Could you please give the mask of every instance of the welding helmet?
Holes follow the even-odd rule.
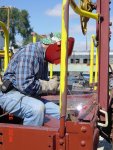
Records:
[[[46,62],[47,61],[50,63],[55,64],[59,64],[60,63],[61,55],[61,45],[57,45],[57,42],[53,44],[50,44],[46,50],[45,55]],[[68,55],[67,53],[68,57],[72,54],[72,52],[74,44],[74,38],[73,37],[69,37],[68,40],[68,50],[67,48],[68,53],[67,51]]]
[[[59,45],[57,45],[57,42],[61,42],[61,33],[57,32],[59,33],[52,33],[47,36],[46,37],[41,39],[42,43],[46,45],[49,45],[47,49],[46,48],[45,57],[46,61],[48,61],[50,63],[55,64],[59,64],[60,62],[61,48],[61,44]],[[68,39],[68,56],[70,56],[72,52],[74,44],[74,38],[70,37]]]

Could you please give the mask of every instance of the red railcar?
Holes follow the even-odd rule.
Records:
[[[67,95],[66,88],[67,90],[67,68],[65,70],[64,74],[61,74],[61,78],[63,78],[64,84],[64,90],[60,92],[60,96],[50,96],[42,97],[50,100],[59,101],[61,98],[61,113],[59,121],[46,115],[49,121],[45,123],[44,126],[40,127],[23,126],[18,118],[13,117],[10,115],[5,116],[0,118],[1,121],[0,126],[0,150],[50,150],[96,150],[98,145],[99,135],[100,135],[112,142],[112,102],[110,97],[109,99],[109,90],[108,85],[109,85],[108,81],[109,79],[108,75],[109,69],[109,46],[110,36],[109,27],[110,23],[109,14],[109,8],[110,0],[97,0],[95,4],[87,0],[83,0],[81,3],[88,7],[84,10],[79,9],[74,1],[75,0],[64,0],[62,10],[63,11],[62,34],[65,40],[68,38],[68,27],[69,7],[70,4],[74,10],[82,16],[82,26],[83,30],[86,29],[87,24],[88,20],[88,16],[93,18],[93,15],[91,15],[91,11],[95,8],[98,15],[96,26],[96,40],[99,51],[99,59],[98,82],[98,87],[96,92],[92,92],[88,91],[87,94],[83,94]],[[64,57],[64,67],[67,67],[67,57]],[[62,40],[63,45],[66,42]],[[89,6],[92,9],[88,10]],[[67,47],[67,42],[65,47]],[[66,120],[66,115],[68,116]]]

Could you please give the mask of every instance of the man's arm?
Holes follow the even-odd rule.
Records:
[[[16,88],[20,91],[25,94],[32,95],[37,93],[37,95],[40,91],[40,87],[41,89],[40,85],[39,80],[37,80],[35,79],[35,75],[36,71],[35,71],[36,69],[38,73],[39,65],[37,53],[34,48],[35,48],[35,47],[31,45],[32,46],[27,47],[27,50],[23,53],[19,59],[19,60],[16,70],[16,86],[17,86]]]

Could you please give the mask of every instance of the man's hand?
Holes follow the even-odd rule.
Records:
[[[57,90],[59,86],[59,82],[58,82],[57,78],[53,78],[48,81],[42,80],[39,79],[39,80],[41,87],[41,93],[44,94],[56,94]]]

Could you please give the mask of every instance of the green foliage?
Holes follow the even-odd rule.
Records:
[[[20,34],[22,37],[24,41],[29,41],[29,36],[30,38],[31,33],[33,30],[30,25],[29,17],[29,13],[25,10],[20,10],[16,8],[10,8],[9,19],[9,28],[10,38],[11,44],[12,46],[16,46],[16,40],[15,38],[17,34]],[[8,16],[8,10],[6,9],[1,8],[0,11],[0,20],[4,22],[7,26]]]
[[[29,43],[32,43],[33,41],[33,37],[34,36],[30,35],[28,37],[23,40],[23,45],[25,45]],[[42,36],[36,33],[35,33],[37,41],[39,41],[42,37]]]

